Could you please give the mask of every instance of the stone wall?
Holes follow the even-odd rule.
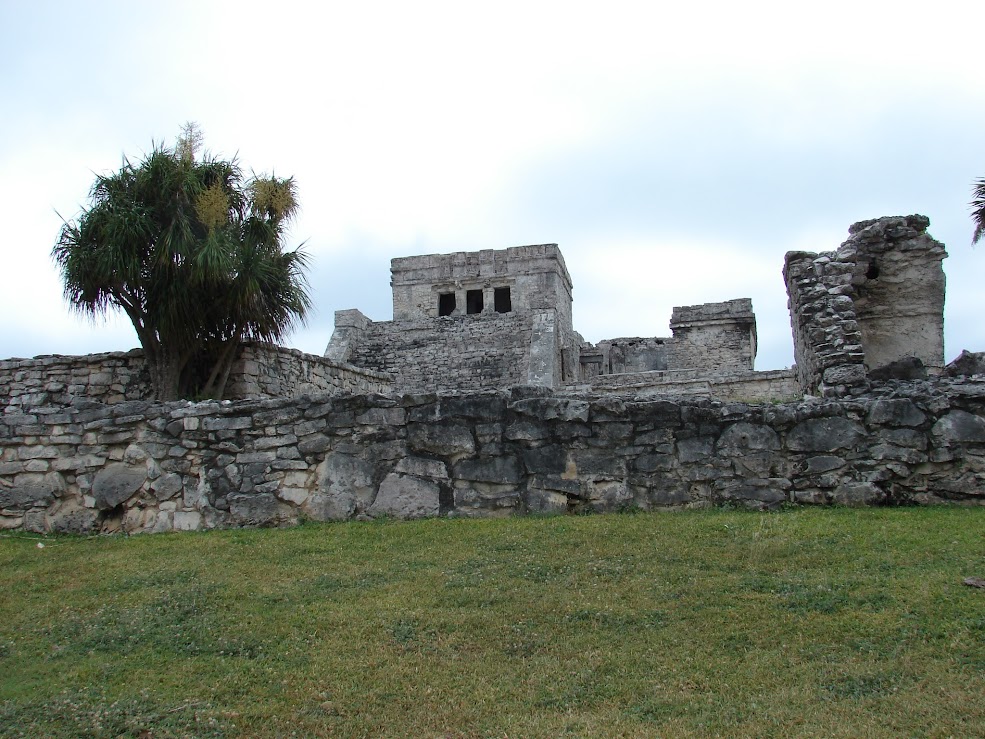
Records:
[[[617,510],[632,506],[648,509],[727,504],[764,508],[784,503],[869,505],[952,502],[975,505],[985,503],[985,378],[880,384],[866,397],[772,405],[725,403],[704,398],[562,397],[538,387],[469,395],[327,396],[259,401],[155,404],[140,401],[109,405],[86,401],[67,407],[48,405],[7,411],[0,419],[0,527],[62,532],[143,531],[293,524],[304,518],[320,520],[376,517],[475,516]]]
[[[449,391],[471,391],[527,384],[530,367],[531,347],[535,328],[532,314],[517,312],[451,316],[419,321],[358,322],[350,310],[345,312],[352,327],[343,335],[356,337],[344,344],[333,335],[327,354],[356,366],[393,375],[395,387],[404,392]],[[560,352],[551,344],[544,361],[551,360]],[[554,377],[550,366],[541,370]]]
[[[591,383],[596,376],[659,371],[695,371],[706,374],[753,370],[756,351],[756,323],[750,299],[737,299],[725,302],[675,307],[671,319],[672,337],[626,337],[602,340],[596,346],[583,342],[579,354],[580,372],[576,380]]]
[[[246,344],[234,365],[230,375],[228,396],[232,398],[287,398],[310,393],[350,394],[385,393],[392,391],[393,377],[385,373],[359,368],[322,357],[268,344]]]
[[[800,399],[803,394],[794,370],[712,372],[708,373],[698,370],[670,370],[663,371],[640,372],[595,376],[589,383],[570,387],[576,391],[586,391],[598,394],[676,395],[703,395],[717,398],[721,400],[770,403],[787,402]]]
[[[786,255],[784,269],[798,374],[804,391],[836,396],[864,389],[869,372],[911,356],[933,371],[943,366],[943,326],[944,276],[941,263],[946,254],[943,246],[925,233],[930,221],[925,216],[913,215],[857,222],[849,230],[850,236],[837,251],[823,253],[791,252]]]
[[[13,359],[0,361],[0,413],[24,407],[69,404],[73,399],[86,398],[110,404],[151,398],[152,390],[142,349],[127,351],[78,356],[41,356],[31,359]],[[233,399],[252,397],[291,397],[307,393],[378,393],[391,391],[393,378],[386,374],[353,367],[321,357],[267,344],[245,344],[231,371],[226,396]]]
[[[24,407],[52,404],[66,404],[73,398],[90,398],[107,404],[147,398],[151,393],[150,380],[141,349],[127,352],[116,352],[77,356],[48,355],[27,359],[16,358],[0,361],[0,413]]]
[[[711,373],[719,371],[753,370],[757,347],[756,321],[750,298],[742,298],[723,302],[673,308],[670,325],[673,335],[673,368],[699,369]]]

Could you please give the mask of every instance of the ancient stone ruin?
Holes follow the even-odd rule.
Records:
[[[572,326],[572,283],[560,251],[555,243],[505,249],[392,259],[393,321],[373,322],[356,309],[336,312],[336,328],[324,356],[330,360],[393,376],[395,392],[448,391],[466,392],[507,388],[522,385],[591,392],[614,392],[630,387],[636,392],[707,392],[713,387],[718,395],[797,397],[800,393],[792,372],[755,374],[756,324],[750,299],[674,308],[671,320],[672,337],[633,337],[608,339],[592,346]]]
[[[152,403],[141,352],[0,361],[0,527],[40,532],[163,531],[378,517],[481,516],[672,508],[728,504],[764,508],[785,504],[891,505],[940,503],[985,504],[985,355],[967,352],[945,367],[943,352],[944,247],[927,235],[928,219],[910,216],[855,223],[839,250],[820,254],[789,252],[784,265],[797,365],[793,370],[755,372],[756,321],[748,298],[673,309],[670,337],[616,338],[589,345],[571,326],[571,281],[556,244],[397,259],[392,262],[393,321],[372,322],[356,310],[340,311],[324,358],[264,345],[246,345],[231,378],[238,402]]]
[[[945,283],[942,261],[947,255],[944,246],[926,233],[930,219],[920,215],[857,222],[849,229],[850,237],[837,251],[821,254],[791,252],[786,255],[784,273],[788,292],[798,380],[804,392],[838,396],[852,389],[864,388],[871,374],[892,376],[908,372],[913,379],[939,373],[944,365],[943,322]]]

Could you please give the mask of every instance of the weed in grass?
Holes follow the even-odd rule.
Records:
[[[71,658],[75,655],[96,652],[130,652],[145,650],[174,655],[210,654],[253,659],[263,658],[264,644],[258,637],[246,634],[238,636],[230,634],[222,616],[224,608],[216,597],[217,587],[201,585],[166,592],[146,603],[135,607],[122,607],[107,603],[92,611],[85,612],[70,610],[63,613],[57,623],[51,625],[45,634],[55,648],[51,658]]]
[[[390,631],[395,643],[405,646],[412,644],[417,641],[419,624],[415,619],[399,619],[391,625]]]
[[[830,698],[858,700],[882,697],[897,691],[907,678],[903,673],[896,671],[886,671],[873,674],[849,675],[837,678],[829,682],[822,684],[822,688]]]

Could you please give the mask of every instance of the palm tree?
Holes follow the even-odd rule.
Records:
[[[979,242],[985,234],[985,179],[980,179],[975,184],[973,190],[973,199],[970,204],[972,211],[972,217],[975,224],[975,229],[972,242],[973,245]]]
[[[65,222],[52,254],[61,272],[65,295],[73,309],[93,318],[118,307],[128,315],[143,347],[156,399],[169,401],[196,392],[221,396],[232,363],[244,338],[278,342],[306,317],[311,305],[304,276],[308,256],[299,250],[283,251],[284,230],[298,211],[293,180],[255,175],[245,182],[237,163],[209,156],[194,158],[202,135],[190,124],[174,149],[157,146],[137,165],[125,159],[119,172],[97,178],[90,194],[90,205],[75,222]],[[206,360],[214,365],[204,386],[197,374]]]

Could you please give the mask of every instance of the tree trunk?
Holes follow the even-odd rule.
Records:
[[[154,399],[160,402],[166,402],[180,399],[180,379],[184,364],[180,357],[168,352],[161,352],[154,360],[148,359],[149,368],[154,395]]]
[[[233,337],[228,340],[219,351],[208,380],[203,391],[204,395],[218,400],[222,399],[226,382],[231,371],[231,367],[237,356],[241,343],[241,331],[238,327],[233,333]]]

